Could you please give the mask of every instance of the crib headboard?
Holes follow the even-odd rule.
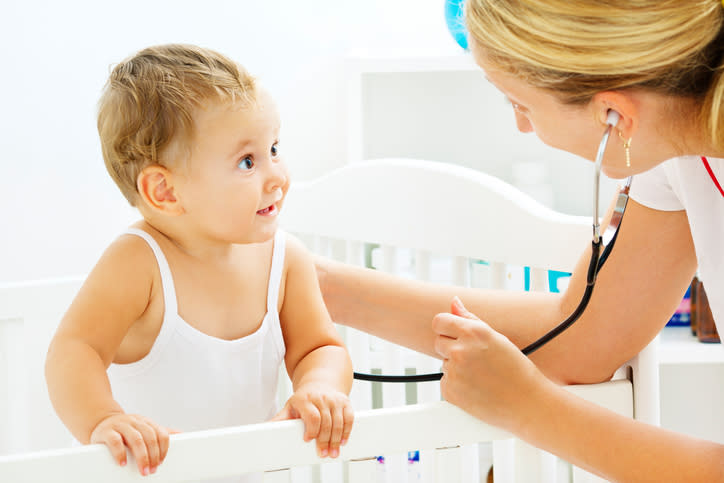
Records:
[[[54,331],[82,283],[82,277],[69,278],[0,285],[0,454],[67,446],[71,440],[70,434],[55,415],[48,397],[44,376],[45,353]]]
[[[423,250],[438,254],[483,259],[509,264],[567,271],[571,271],[592,234],[590,218],[562,214],[549,209],[500,179],[475,170],[447,163],[397,158],[389,158],[356,163],[311,182],[293,183],[281,214],[282,224],[289,231],[345,240],[365,241]]]

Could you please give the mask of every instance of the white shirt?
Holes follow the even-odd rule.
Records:
[[[686,156],[671,159],[644,173],[635,176],[632,182],[630,197],[639,203],[654,209],[666,211],[686,210],[699,268],[699,277],[704,285],[719,334],[724,334],[724,198],[712,179],[699,156]],[[710,166],[720,185],[724,184],[724,159],[707,158]]]
[[[285,349],[277,308],[277,304],[284,262],[285,233],[278,229],[274,242],[267,296],[267,312],[259,328],[250,335],[234,340],[224,340],[205,334],[187,323],[178,315],[175,289],[172,274],[165,257],[155,240],[147,232],[129,228],[128,233],[142,237],[150,246],[156,257],[161,275],[165,307],[164,320],[159,333],[149,353],[139,361],[128,364],[111,364],[107,371],[114,398],[126,412],[142,415],[165,427],[186,432],[263,422],[275,415],[278,410],[276,395],[278,374],[284,359]],[[226,482],[261,482],[261,474],[250,474],[222,481]]]

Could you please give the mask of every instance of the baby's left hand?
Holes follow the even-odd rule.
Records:
[[[339,454],[339,447],[347,442],[352,428],[354,417],[350,401],[346,394],[327,386],[311,384],[297,388],[296,392],[289,398],[284,407],[271,421],[302,418],[305,427],[304,436],[305,441],[317,440],[317,452],[320,457],[330,456],[335,459]]]

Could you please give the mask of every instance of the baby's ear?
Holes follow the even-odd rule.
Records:
[[[158,165],[151,165],[143,169],[137,178],[137,188],[140,196],[144,204],[150,209],[156,212],[170,216],[178,215],[183,213],[183,208],[175,193],[172,173],[165,167]]]

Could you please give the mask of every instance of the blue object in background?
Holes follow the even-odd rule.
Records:
[[[548,273],[549,288],[550,292],[556,293],[560,293],[560,288],[558,285],[558,281],[565,278],[571,277],[571,272],[565,272],[553,270],[549,270]]]
[[[464,21],[463,8],[464,0],[445,0],[445,18],[448,30],[456,41],[463,49],[468,50],[468,45],[467,32]]]
[[[666,325],[671,326],[687,326],[691,324],[691,301],[690,297],[691,293],[691,287],[689,286],[680,304]]]

